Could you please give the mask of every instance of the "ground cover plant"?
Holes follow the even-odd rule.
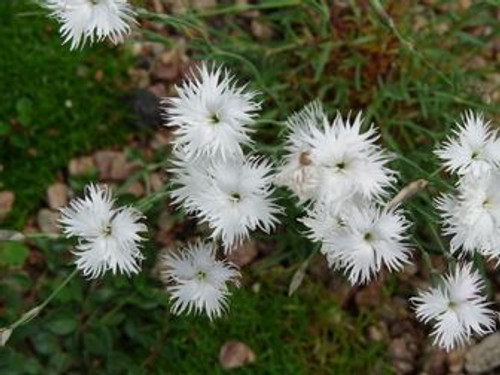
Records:
[[[140,136],[125,143],[130,172],[118,177],[102,163],[103,153],[94,156],[100,182],[114,185],[116,203],[106,188],[87,184],[97,176],[70,173],[58,183],[71,186],[76,200],[61,213],[64,234],[80,238],[79,243],[68,239],[27,221],[24,233],[4,232],[11,239],[3,244],[2,319],[5,344],[0,354],[8,372],[37,373],[44,367],[55,373],[80,372],[181,373],[222,372],[238,351],[242,373],[352,373],[356,371],[395,373],[461,371],[493,368],[479,348],[461,349],[473,339],[494,331],[497,243],[495,180],[498,168],[495,123],[498,116],[498,10],[495,2],[459,3],[369,2],[271,1],[182,8],[179,3],[147,2],[119,9],[126,24],[112,21],[99,31],[61,28],[66,49],[75,49],[107,38],[118,44],[133,27],[129,48],[139,61],[128,73],[133,84],[163,98],[167,128],[158,130],[151,141]],[[238,214],[226,222],[226,206],[213,205],[220,191],[230,195],[233,206],[249,195],[259,210],[234,226],[242,216]],[[211,132],[197,138],[204,128],[189,132],[203,122],[232,128],[221,143]],[[360,233],[367,243],[384,231],[390,233],[371,248],[368,259],[352,237]],[[359,165],[352,181],[333,178],[328,163],[334,160],[336,171]],[[73,15],[52,0],[48,6],[63,26]],[[348,201],[352,194],[365,194],[346,213],[331,202]],[[393,223],[366,236],[360,223]],[[235,187],[245,172],[259,176],[259,183]],[[17,117],[29,117],[30,104],[16,104]],[[102,237],[86,231],[103,217]],[[279,173],[277,187],[271,187],[272,164]],[[135,9],[141,27],[131,22],[131,9]],[[367,172],[378,171],[369,189]],[[209,249],[220,241],[219,258]],[[30,323],[11,326],[21,315]],[[106,241],[106,257],[99,257],[102,241]],[[188,352],[197,351],[201,360],[190,360]],[[57,166],[73,153],[57,157]],[[487,215],[478,217],[477,208],[486,209]],[[330,152],[343,149],[343,159]],[[80,270],[93,281],[85,280],[76,273]],[[163,182],[154,179],[166,169]],[[200,314],[187,317],[174,315],[191,312]],[[13,168],[1,158],[6,172]],[[8,182],[24,194],[24,187]],[[326,217],[331,225],[322,233]],[[43,310],[29,310],[43,302]],[[255,159],[240,160],[242,153]],[[284,147],[287,136],[293,147]],[[55,31],[46,37],[59,39]]]
[[[1,131],[2,189],[16,191],[15,209],[9,216],[9,224],[20,229],[28,214],[33,212],[42,200],[47,186],[54,180],[54,175],[64,167],[69,159],[76,155],[104,145],[123,141],[128,130],[127,117],[121,98],[126,84],[124,80],[129,59],[126,53],[118,53],[107,47],[70,53],[55,37],[57,33],[56,24],[40,14],[40,7],[29,1],[8,1],[0,5],[0,21],[2,25],[0,44],[2,55],[0,70],[3,91],[10,95],[4,95],[1,105]],[[108,107],[114,107],[113,111],[107,111]]]

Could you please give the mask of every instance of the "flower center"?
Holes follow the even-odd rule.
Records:
[[[454,301],[449,301],[448,304],[448,309],[450,310],[454,310],[458,307],[458,303]]]
[[[89,1],[91,5],[97,5],[100,0],[87,0]]]
[[[241,194],[237,192],[232,192],[230,195],[230,200],[234,202],[234,203],[238,203],[241,199]]]
[[[485,208],[486,209],[491,208],[492,204],[492,203],[489,198],[487,198],[483,201],[482,205],[484,209]]]
[[[370,232],[368,232],[364,234],[363,239],[367,242],[371,242],[374,238],[373,234]]]
[[[215,112],[210,114],[209,120],[212,125],[216,125],[220,124],[221,120],[220,116],[216,113]]]
[[[341,170],[345,169],[346,165],[347,164],[343,161],[338,163],[337,162],[336,167],[340,170]]]
[[[481,154],[477,151],[473,151],[471,155],[471,159],[474,160],[478,160],[480,155]]]
[[[201,270],[199,270],[196,275],[196,278],[201,281],[205,279],[207,275],[207,273],[205,271]]]
[[[102,231],[102,235],[105,237],[109,237],[112,233],[112,229],[110,224],[109,223],[105,225],[104,226]]]

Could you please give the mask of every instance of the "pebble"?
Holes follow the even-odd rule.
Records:
[[[44,208],[39,211],[37,215],[37,224],[41,232],[51,234],[56,234],[60,233],[60,228],[59,230],[58,222],[60,215],[58,212],[48,209]]]
[[[67,205],[68,203],[69,191],[68,187],[64,183],[56,182],[50,186],[47,190],[47,201],[49,208],[56,210]]]
[[[258,253],[257,247],[255,241],[249,239],[239,246],[233,249],[226,259],[240,267],[242,267],[249,264],[257,257]]]
[[[0,220],[4,219],[9,215],[12,210],[15,200],[15,193],[11,191],[1,191],[0,194]]]
[[[219,355],[219,361],[224,369],[233,369],[245,366],[246,365],[255,362],[256,356],[254,352],[245,344],[239,341],[228,341],[221,347]]]
[[[90,156],[84,156],[71,159],[69,164],[68,169],[70,176],[78,176],[90,174],[94,171],[95,167],[94,159]]]

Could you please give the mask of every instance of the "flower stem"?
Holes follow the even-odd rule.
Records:
[[[444,166],[441,166],[434,171],[428,176],[428,179],[433,179],[431,178],[438,176],[440,172],[444,170]]]
[[[24,234],[24,237],[28,239],[44,239],[57,240],[62,238],[62,236],[60,234],[52,233],[36,232],[38,233],[32,233]]]
[[[9,329],[13,331],[16,328],[31,321],[33,319],[39,315],[39,314],[52,300],[75,276],[78,272],[78,269],[75,268],[70,275],[65,278],[62,283],[58,285],[46,299],[41,303],[24,314],[15,322],[10,325]]]

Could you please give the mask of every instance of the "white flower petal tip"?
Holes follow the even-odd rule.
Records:
[[[433,323],[432,335],[434,339],[434,344],[443,349],[449,351],[467,344],[474,335],[482,336],[491,332],[495,329],[497,316],[483,294],[484,285],[478,272],[472,270],[470,265],[460,265],[451,273],[442,278],[440,286],[421,291],[418,296],[411,299],[415,308],[417,319],[424,323]]]
[[[240,274],[237,267],[229,262],[216,259],[216,249],[214,244],[199,242],[193,245],[187,245],[186,248],[170,252],[160,258],[161,279],[168,284],[167,288],[172,302],[171,309],[172,313],[178,315],[185,313],[206,314],[210,320],[221,317],[227,308],[227,300],[230,295],[229,284],[239,286]]]
[[[186,158],[213,157],[219,157],[225,159],[243,155],[242,145],[250,145],[252,141],[250,135],[255,116],[260,108],[260,103],[255,100],[257,92],[247,90],[246,85],[239,86],[234,77],[229,71],[220,67],[210,67],[206,64],[202,64],[197,70],[193,72],[193,77],[182,84],[177,90],[178,96],[165,99],[164,102],[167,121],[166,126],[175,127],[174,134],[174,147],[183,149]]]
[[[457,128],[444,144],[435,151],[436,155],[442,160],[444,166],[449,172],[458,174],[460,176],[474,178],[480,177],[500,168],[500,141],[496,130],[492,129],[489,122],[485,120],[483,115],[469,111],[463,115],[462,124],[458,124]]]
[[[79,241],[74,251],[76,267],[86,276],[90,278],[100,277],[109,270],[114,273],[134,274],[140,272],[140,263],[143,257],[140,251],[140,242],[144,240],[139,233],[148,231],[146,227],[141,221],[143,217],[142,213],[131,207],[114,208],[114,201],[108,188],[95,185],[88,185],[85,190],[85,196],[81,198],[75,198],[68,207],[62,209],[60,223],[64,234],[68,237],[76,237]]]
[[[64,40],[64,44],[69,43],[71,51],[82,47],[87,43],[99,42],[105,39],[109,39],[112,43],[117,44],[123,41],[126,35],[130,34],[132,25],[136,23],[135,16],[135,12],[127,0],[46,0],[46,6],[52,11],[51,16],[61,23],[60,32]]]

